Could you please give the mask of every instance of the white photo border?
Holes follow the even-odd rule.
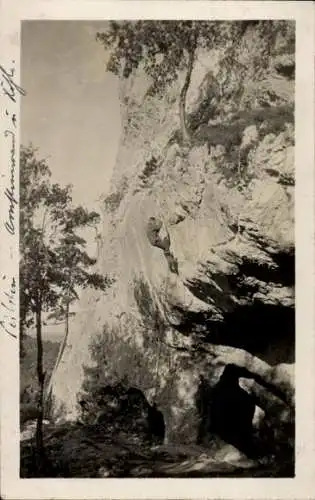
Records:
[[[17,291],[19,286],[18,276],[19,272],[18,203],[15,212],[15,234],[11,234],[6,227],[8,207],[4,192],[12,177],[12,162],[16,163],[14,184],[17,198],[19,182],[18,174],[20,101],[28,98],[17,91],[15,103],[4,95],[0,96],[0,121],[1,125],[0,208],[1,219],[0,234],[0,293],[10,292],[14,295],[14,309],[12,313],[11,332],[6,333],[2,325],[0,335],[1,373],[1,493],[5,499],[99,499],[106,498],[129,499],[198,499],[210,498],[221,499],[300,499],[315,498],[315,387],[314,268],[314,216],[315,212],[314,179],[314,8],[313,2],[283,1],[276,2],[173,0],[113,0],[48,0],[44,1],[2,0],[0,7],[1,30],[0,63],[3,68],[15,68],[14,78],[18,86],[20,79],[20,37],[21,21],[35,19],[50,20],[163,19],[287,19],[296,21],[296,188],[295,193],[296,237],[296,478],[286,479],[252,478],[248,479],[19,479],[19,390],[18,293],[11,292],[15,280]],[[8,130],[14,131],[15,145],[12,144],[12,134]]]

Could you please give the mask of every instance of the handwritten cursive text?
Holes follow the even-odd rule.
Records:
[[[16,148],[15,133],[11,130],[5,130],[4,135],[11,139],[10,150],[10,186],[5,188],[4,194],[8,201],[9,202],[8,215],[5,225],[6,230],[12,235],[16,234],[15,233],[15,206],[17,203],[15,196],[15,174],[16,158],[15,160],[16,152]]]
[[[3,331],[12,337],[17,338],[16,334],[13,333],[17,326],[17,322],[15,312],[15,308],[16,302],[15,302],[17,290],[16,281],[14,277],[8,282],[10,283],[7,286],[7,290],[2,293],[0,308],[1,312],[0,327]],[[8,281],[5,275],[2,280]]]
[[[16,95],[19,94],[24,96],[26,94],[25,90],[21,87],[14,81],[15,69],[11,67],[8,71],[0,64],[1,87],[4,95],[8,97],[12,102],[16,103]],[[14,63],[16,61],[11,61]]]

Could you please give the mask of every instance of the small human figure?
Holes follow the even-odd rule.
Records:
[[[178,265],[177,261],[170,250],[171,241],[170,243],[170,236],[165,226],[161,220],[154,217],[150,217],[147,224],[147,236],[151,244],[163,250],[166,259],[168,263],[169,268],[171,272],[178,274]]]
[[[160,233],[163,226],[163,222],[155,217],[150,217],[147,224],[147,235],[150,242],[154,246],[156,246],[164,251],[168,252],[170,248],[170,237],[168,233],[164,227],[164,238]]]

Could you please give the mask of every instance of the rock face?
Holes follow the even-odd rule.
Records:
[[[250,27],[234,54],[243,72],[225,68],[222,53],[198,53],[188,94],[188,120],[191,131],[191,145],[185,148],[178,143],[179,129],[178,96],[184,75],[161,97],[145,97],[149,83],[141,69],[127,80],[121,81],[121,109],[123,132],[110,194],[102,202],[103,228],[99,248],[98,270],[112,276],[116,282],[104,293],[86,292],[81,302],[81,309],[54,376],[52,390],[56,414],[75,419],[79,414],[78,398],[87,393],[93,384],[113,385],[122,381],[126,386],[140,389],[151,404],[155,401],[164,418],[168,442],[196,443],[200,437],[200,377],[207,381],[210,391],[219,380],[226,365],[234,364],[241,370],[240,375],[250,381],[248,390],[263,394],[267,387],[273,394],[267,405],[275,399],[287,408],[291,408],[293,399],[294,327],[294,46],[290,32],[276,36],[272,54],[266,55],[266,42]],[[147,230],[150,217],[159,221],[154,237],[163,245],[154,245]],[[263,56],[265,67],[256,66]]]

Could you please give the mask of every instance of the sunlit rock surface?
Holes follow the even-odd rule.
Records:
[[[183,77],[160,98],[145,98],[148,83],[141,69],[129,81],[122,81],[120,91],[123,132],[112,182],[112,192],[102,201],[103,230],[99,244],[98,270],[114,277],[115,283],[104,293],[86,292],[81,301],[79,314],[71,331],[61,360],[54,375],[52,389],[55,414],[62,419],[76,419],[79,415],[78,399],[84,397],[97,375],[99,384],[114,384],[122,380],[126,385],[140,389],[150,403],[154,400],[163,414],[166,426],[166,443],[196,443],[200,429],[200,413],[197,402],[201,375],[212,388],[217,383],[226,365],[234,363],[267,384],[279,391],[281,401],[290,409],[293,403],[294,323],[294,81],[290,69],[294,68],[294,54],[285,51],[285,40],[278,40],[279,55],[269,57],[267,68],[259,72],[255,69],[253,54],[259,57],[262,44],[260,38],[245,39],[237,57],[245,68],[240,94],[240,77],[220,70],[220,53],[198,54],[188,95],[188,118],[194,126],[191,145],[184,150],[175,139],[179,129],[178,94]],[[177,264],[177,272],[171,271],[169,259],[163,250],[151,244],[147,235],[147,223],[150,216],[159,218],[170,239],[170,251]],[[209,96],[211,74],[220,82],[226,81],[222,98]],[[260,392],[255,380],[247,384],[249,392]],[[234,129],[239,136],[236,144],[233,138]]]

